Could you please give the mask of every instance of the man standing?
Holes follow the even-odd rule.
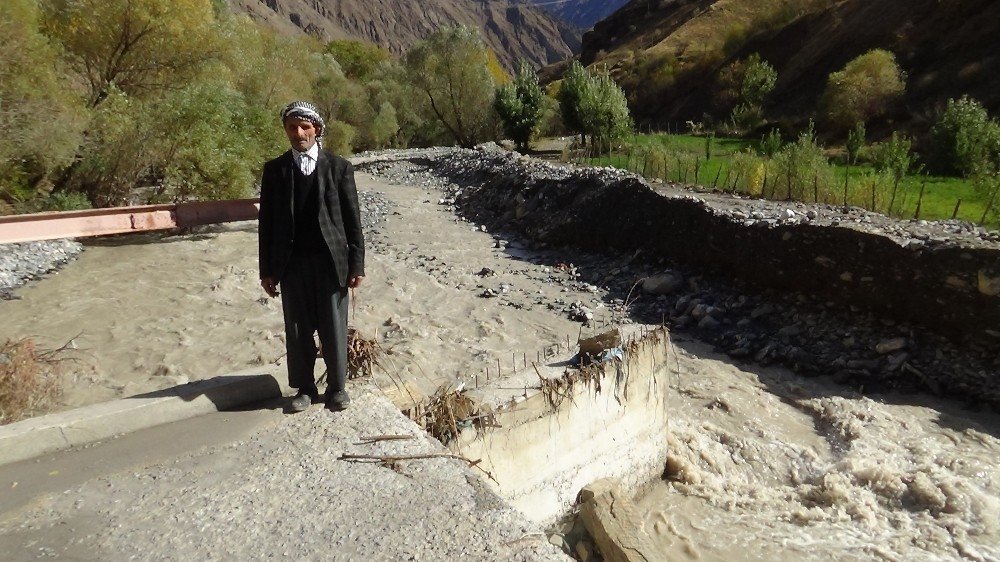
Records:
[[[280,116],[292,149],[265,164],[262,175],[259,220],[259,262],[261,285],[270,297],[278,296],[280,286],[285,329],[289,385],[299,391],[291,403],[291,411],[299,412],[320,401],[314,371],[317,352],[312,334],[318,332],[328,379],[325,401],[328,409],[339,410],[346,408],[350,400],[345,388],[347,373],[347,342],[348,288],[359,287],[364,275],[364,243],[352,164],[320,148],[325,123],[314,105],[298,101],[285,106]]]

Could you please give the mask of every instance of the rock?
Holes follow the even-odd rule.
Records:
[[[608,562],[644,562],[668,560],[666,553],[658,550],[657,546],[642,526],[634,525],[640,519],[634,504],[622,490],[617,479],[602,479],[587,485],[579,494],[580,515],[590,536],[594,541],[602,558]]]
[[[581,562],[594,562],[597,560],[592,543],[586,540],[582,540],[576,544],[574,551],[575,551],[577,559]]]
[[[793,337],[797,336],[801,333],[801,329],[798,325],[794,325],[785,326],[778,330],[777,335],[781,337]]]
[[[695,320],[700,320],[706,316],[709,306],[705,304],[700,303],[695,306],[691,309],[690,314]]]
[[[720,326],[720,322],[711,316],[706,315],[699,321],[698,326],[699,328],[704,329],[712,330],[716,329]]]
[[[665,272],[645,279],[642,284],[642,288],[645,292],[656,295],[664,295],[672,293],[682,286],[684,282],[683,276],[678,273],[672,272]]]
[[[904,349],[907,345],[907,338],[899,337],[880,341],[875,347],[876,352],[883,355],[895,352]]]
[[[766,303],[759,306],[752,311],[750,315],[752,319],[756,319],[765,316],[769,315],[774,312],[775,308],[771,303]]]
[[[548,537],[548,542],[554,546],[562,550],[565,554],[570,554],[571,552],[570,548],[565,539],[561,534],[555,533]]]

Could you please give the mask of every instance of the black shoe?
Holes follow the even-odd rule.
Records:
[[[311,405],[319,402],[319,398],[318,391],[302,391],[300,390],[292,400],[289,408],[291,412],[301,412],[306,410]]]
[[[328,390],[326,401],[326,408],[332,411],[341,411],[346,409],[350,403],[350,398],[346,390],[342,390],[331,393]]]

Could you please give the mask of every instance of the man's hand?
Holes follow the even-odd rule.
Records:
[[[352,289],[359,287],[363,281],[364,277],[359,275],[349,276],[348,287]]]
[[[261,278],[261,285],[269,297],[276,297],[280,294],[277,289],[277,282],[272,277]]]

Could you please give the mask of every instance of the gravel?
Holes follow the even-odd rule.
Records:
[[[84,249],[82,243],[69,239],[5,244],[0,244],[0,299],[14,299],[13,289],[56,271],[77,257]]]

